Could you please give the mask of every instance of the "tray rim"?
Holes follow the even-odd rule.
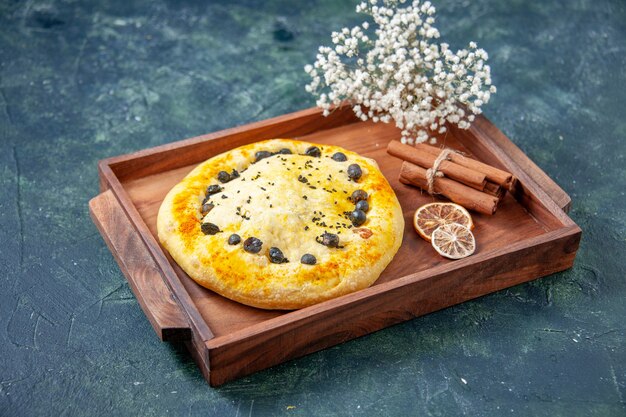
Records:
[[[386,292],[402,288],[408,284],[429,279],[446,273],[463,269],[469,266],[516,252],[520,249],[548,242],[555,239],[576,234],[578,230],[578,226],[567,226],[558,230],[547,232],[541,235],[521,240],[505,247],[473,255],[474,261],[466,258],[454,263],[454,267],[449,266],[453,264],[444,264],[418,272],[413,273],[333,299],[297,310],[290,311],[284,314],[247,327],[228,334],[213,337],[207,341],[207,347],[212,348],[223,347],[263,332],[280,328],[302,319],[308,319],[316,314],[320,314],[338,307],[346,307],[353,303],[359,302]],[[342,302],[331,303],[335,300],[339,300]],[[527,245],[530,241],[534,245]]]
[[[101,192],[110,189],[151,255],[161,270],[161,275],[167,286],[174,295],[183,314],[188,318],[193,337],[193,343],[204,345],[207,357],[201,359],[210,369],[208,355],[212,352],[250,339],[261,334],[279,330],[303,320],[310,320],[336,308],[347,308],[354,303],[362,302],[383,293],[442,274],[458,270],[518,251],[523,248],[565,237],[574,237],[582,232],[563,210],[568,207],[560,207],[527,172],[523,170],[511,156],[496,143],[486,143],[487,148],[517,176],[523,188],[522,192],[533,197],[535,206],[544,210],[561,225],[534,238],[527,238],[505,247],[483,252],[468,258],[407,275],[354,293],[298,310],[288,312],[282,315],[221,336],[215,336],[199,311],[171,265],[169,257],[149,230],[120,180],[113,169],[116,165],[141,158],[159,155],[184,147],[189,147],[220,139],[226,140],[229,136],[248,130],[271,128],[275,123],[304,118],[321,117],[321,109],[311,108],[266,120],[174,142],[126,154],[103,159],[98,164]],[[481,115],[471,128],[477,130],[493,128],[512,144],[498,129]],[[359,122],[348,117],[336,126]],[[314,131],[337,127],[331,125]],[[256,138],[245,143],[249,143],[262,139]],[[535,165],[542,175],[546,175]],[[240,146],[234,143],[232,147]]]

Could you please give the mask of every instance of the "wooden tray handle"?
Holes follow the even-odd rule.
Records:
[[[478,129],[495,144],[513,161],[536,182],[539,187],[543,189],[562,210],[567,214],[570,210],[572,201],[569,195],[553,180],[526,155],[522,150],[509,139],[492,123],[483,116],[479,116],[472,126],[472,129]]]
[[[133,292],[146,316],[160,339],[164,341],[191,340],[191,331],[187,320],[174,296],[166,285],[153,258],[150,254],[125,213],[113,193],[109,190],[102,193],[92,199],[89,203],[90,214],[110,250],[128,281]]]

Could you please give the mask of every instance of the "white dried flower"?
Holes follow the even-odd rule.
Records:
[[[435,8],[430,1],[421,2],[417,0],[400,7],[406,0],[368,0],[357,5],[356,11],[371,16],[372,23],[365,21],[361,25],[332,33],[331,37],[334,47],[320,47],[315,64],[304,67],[312,79],[305,89],[318,96],[317,104],[328,115],[332,106],[347,101],[351,102],[355,113],[361,120],[389,123],[393,119],[397,127],[402,130],[402,141],[406,143],[425,142],[434,133],[444,134],[446,121],[466,130],[497,88],[491,84],[490,68],[486,63],[489,55],[474,42],[470,42],[467,49],[452,52],[447,43],[437,43],[440,33],[433,25],[435,21]]]

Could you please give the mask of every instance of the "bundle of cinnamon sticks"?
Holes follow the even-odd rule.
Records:
[[[391,141],[387,149],[388,153],[403,160],[399,179],[402,183],[419,187],[426,191],[430,188],[435,194],[440,194],[468,209],[490,215],[494,214],[500,201],[504,196],[507,190],[513,190],[516,180],[512,174],[453,151],[445,151],[445,159],[440,158],[443,149],[425,144],[418,144],[414,146],[406,145],[398,141]],[[436,164],[436,172],[427,172]]]

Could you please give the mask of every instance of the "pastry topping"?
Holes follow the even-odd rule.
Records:
[[[206,222],[208,223],[203,223],[201,224],[201,228],[202,232],[206,235],[214,235],[220,232],[221,232],[218,226],[212,223]]]
[[[243,218],[245,220],[250,220],[250,212],[247,210],[246,209],[243,213],[242,211],[242,207],[241,206],[237,206],[239,207],[236,207],[236,215]]]
[[[311,146],[305,151],[305,155],[315,157],[320,157],[321,155],[321,151],[319,147],[315,146]]]
[[[259,253],[262,247],[262,241],[259,239],[255,237],[250,237],[244,241],[243,247],[246,252],[253,253]]]
[[[290,149],[286,148],[283,148],[278,151],[278,154],[292,154],[292,151]]]
[[[222,191],[223,189],[221,186],[217,185],[213,184],[215,185],[209,185],[207,188],[206,193],[208,196],[216,194]]]
[[[241,237],[237,234],[231,234],[229,237],[228,241],[229,245],[236,245],[240,243],[241,241]]]
[[[278,264],[285,263],[289,262],[280,249],[276,247],[271,247],[269,251],[269,257],[271,262],[274,263]]]
[[[471,231],[465,226],[455,223],[449,223],[441,226],[434,230],[431,236],[431,243],[434,249],[442,256],[452,259],[460,259],[468,256],[474,253],[476,246],[475,239]]]
[[[301,262],[302,264],[311,265],[315,265],[317,261],[315,256],[307,253],[308,254],[304,254],[301,258]]]
[[[359,201],[363,201],[368,199],[368,193],[360,189],[354,191],[351,195],[349,199],[355,204],[359,202]]]
[[[321,244],[328,247],[334,248],[338,248],[339,246],[339,239],[338,235],[331,233],[326,232],[320,236],[316,237],[316,241]]]
[[[205,216],[215,207],[214,204],[210,203],[204,203],[201,210],[202,216]]]
[[[350,214],[350,219],[353,225],[355,226],[359,226],[363,224],[367,219],[365,212],[357,209],[357,210],[352,211]]]
[[[255,154],[255,162],[257,162],[261,160],[269,157],[272,156],[272,153],[268,151],[257,151]]]
[[[360,200],[362,201],[358,201],[355,206],[355,209],[365,212],[369,211],[369,203],[365,200]]]
[[[362,174],[362,170],[360,166],[357,164],[350,164],[347,170],[348,177],[353,180],[356,181],[361,178]]]
[[[361,238],[366,239],[367,239],[373,235],[373,233],[370,229],[366,228],[355,228],[351,230],[353,231],[353,232],[358,234]]]
[[[222,183],[226,183],[230,181],[231,180],[231,176],[228,172],[224,171],[220,171],[217,177],[219,182],[220,181]]]
[[[345,154],[341,152],[337,152],[333,154],[331,158],[334,160],[338,162],[343,162],[347,160],[347,158]]]
[[[233,169],[230,175],[230,178],[231,180],[239,177],[240,176],[239,172],[235,169]]]
[[[298,181],[304,183],[308,183],[308,179],[305,177],[301,175],[298,176]]]

